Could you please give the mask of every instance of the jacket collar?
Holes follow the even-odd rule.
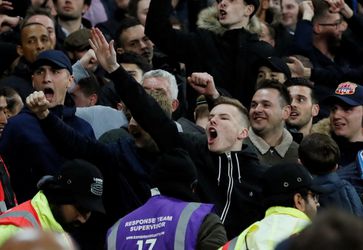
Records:
[[[278,156],[284,157],[290,146],[293,140],[293,139],[290,133],[289,133],[284,127],[282,137],[282,142],[278,145],[274,147],[275,151],[280,155]],[[270,150],[271,146],[266,143],[262,138],[255,134],[252,128],[250,128],[249,131],[249,137],[254,146],[258,149],[259,152],[263,155],[265,154]]]

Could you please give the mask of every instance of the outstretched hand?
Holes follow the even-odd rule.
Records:
[[[29,109],[40,119],[43,119],[47,117],[49,113],[49,108],[48,110],[49,102],[44,95],[43,91],[34,91],[33,93],[29,95],[26,99],[26,104]]]
[[[198,93],[214,99],[218,98],[220,96],[215,86],[213,76],[207,73],[192,73],[187,79],[189,84],[195,89]]]
[[[101,66],[109,73],[110,73],[116,70],[120,66],[117,62],[116,57],[116,52],[113,45],[114,45],[114,41],[112,40],[109,44],[107,41],[100,30],[97,28],[93,28],[91,31],[91,39],[89,39],[89,42],[96,55],[98,61]]]

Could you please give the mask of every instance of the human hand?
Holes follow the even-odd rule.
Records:
[[[302,18],[303,20],[307,20],[311,21],[314,15],[314,9],[312,1],[308,0],[309,1],[304,1],[299,4],[299,8],[301,13],[302,13]]]
[[[49,115],[49,111],[48,106],[49,106],[49,102],[46,98],[43,91],[34,91],[33,93],[29,95],[26,99],[26,104],[29,109],[40,119],[44,119]]]
[[[91,39],[89,39],[90,44],[92,49],[93,49],[99,63],[108,73],[110,73],[116,70],[120,66],[117,62],[116,57],[116,52],[113,45],[114,45],[114,41],[112,40],[109,44],[107,41],[100,30],[97,28],[93,28],[91,31]]]
[[[333,12],[334,13],[341,13],[344,17],[349,19],[350,18],[354,15],[353,10],[346,4],[344,0],[325,0],[330,6],[329,11]]]
[[[8,1],[6,1],[0,0],[0,10],[13,10],[12,2]]]
[[[97,65],[97,58],[95,53],[93,49],[89,49],[79,60],[82,67],[87,69],[92,66]]]
[[[214,99],[218,98],[220,95],[217,90],[215,86],[213,76],[207,73],[192,73],[187,79],[188,82],[198,93]]]
[[[17,26],[20,20],[20,17],[12,17],[7,15],[1,14],[0,17],[0,32],[4,32],[9,30]]]

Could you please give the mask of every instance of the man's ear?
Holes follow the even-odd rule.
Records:
[[[305,211],[306,206],[305,202],[306,203],[304,199],[300,193],[296,193],[295,195],[294,193],[293,201],[294,199],[294,204],[295,208],[303,212]]]
[[[87,12],[90,7],[89,5],[84,4],[82,11],[82,16]]]
[[[98,97],[97,94],[93,93],[95,94],[91,94],[89,97],[90,103],[92,106],[96,105],[97,101],[98,101]]]
[[[246,16],[251,17],[251,16],[255,9],[254,5],[250,4],[246,6],[245,11]]]
[[[17,46],[16,50],[18,55],[21,56],[23,56],[23,51],[22,46],[18,45]]]
[[[314,117],[318,115],[320,110],[320,108],[319,104],[313,104],[312,107],[312,117]]]
[[[179,107],[179,103],[178,99],[176,99],[172,101],[172,112],[173,112]]]
[[[317,34],[319,34],[321,32],[321,28],[320,27],[322,26],[318,25],[320,24],[314,23],[312,29],[313,27],[313,32]]]
[[[248,128],[242,128],[242,129],[237,138],[240,140],[242,140],[248,137]]]
[[[289,105],[287,105],[283,107],[282,112],[282,116],[283,120],[287,120],[289,118],[291,111],[291,106]]]
[[[122,48],[116,48],[116,52],[119,54],[121,54],[125,53],[124,49]]]

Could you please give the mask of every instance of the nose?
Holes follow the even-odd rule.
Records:
[[[91,212],[89,212],[85,214],[79,214],[77,218],[77,222],[78,221],[82,224],[86,223],[89,218],[90,218],[91,214]]]
[[[0,111],[0,124],[3,125],[7,124],[7,119],[8,117],[5,110],[1,110],[3,111]]]
[[[43,83],[47,83],[51,82],[51,76],[49,71],[47,70],[45,70],[43,77]]]
[[[292,98],[291,105],[292,107],[296,107],[297,105],[297,101],[296,100]]]
[[[40,50],[44,50],[45,47],[43,42],[39,40],[37,42],[37,50],[42,51]]]

